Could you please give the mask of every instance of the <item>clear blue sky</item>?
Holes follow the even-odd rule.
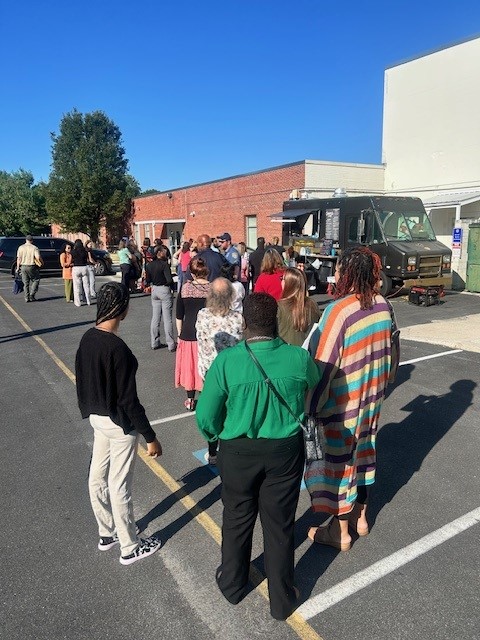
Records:
[[[31,171],[37,181],[49,179],[51,156],[50,132],[58,132],[61,116],[75,108],[84,113],[102,109],[121,130],[131,173],[143,188],[164,190],[235,175],[304,159],[380,163],[384,69],[405,60],[480,34],[480,4],[478,0],[378,2],[303,0],[158,0],[130,2],[123,0],[55,0],[15,2],[4,0],[0,12],[0,48],[2,64],[0,112],[0,170],[11,172],[21,168]]]

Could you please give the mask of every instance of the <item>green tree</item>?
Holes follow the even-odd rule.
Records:
[[[52,133],[52,169],[46,193],[47,209],[53,221],[61,225],[65,231],[74,233],[85,232],[94,240],[98,239],[100,228],[104,225],[110,233],[122,228],[130,215],[131,201],[140,191],[138,183],[127,173],[128,163],[122,143],[120,130],[102,111],[96,111],[84,115],[75,110],[61,118],[59,135]]]
[[[16,172],[8,173],[0,170],[0,235],[22,235],[39,233],[48,231],[47,226],[47,217],[45,207],[44,184],[35,185],[33,175],[29,172],[21,169]]]

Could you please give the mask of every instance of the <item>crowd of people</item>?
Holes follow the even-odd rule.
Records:
[[[66,242],[62,247],[59,258],[59,265],[62,269],[62,277],[64,281],[64,293],[66,302],[74,302],[75,306],[82,306],[84,301],[88,306],[96,298],[95,281],[95,266],[96,262],[92,252],[94,248],[93,242],[89,240],[83,244],[82,239],[76,239],[73,244]],[[27,235],[24,243],[17,249],[16,272],[21,275],[25,300],[27,302],[35,302],[40,280],[40,270],[43,265],[43,260],[38,247],[34,245],[32,235]]]
[[[300,255],[291,247],[284,249],[279,243],[279,238],[275,236],[267,246],[263,237],[258,238],[257,248],[248,254],[245,242],[233,244],[231,235],[227,232],[213,237],[203,234],[195,241],[191,239],[183,242],[180,248],[172,255],[168,246],[158,237],[153,244],[147,236],[140,248],[133,238],[120,240],[117,251],[122,284],[127,287],[130,293],[141,292],[151,293],[152,286],[161,286],[153,282],[154,274],[158,275],[159,268],[146,268],[160,254],[170,269],[173,259],[176,263],[177,284],[169,280],[170,289],[179,293],[184,282],[191,279],[190,260],[198,254],[207,262],[209,283],[221,275],[232,282],[235,291],[234,309],[241,312],[243,299],[250,290],[270,293],[278,300],[281,296],[280,282],[285,266],[296,267]],[[61,250],[59,261],[64,282],[65,300],[79,306],[85,303],[89,305],[96,298],[94,244],[92,240],[83,241],[77,237],[74,243],[66,242]],[[35,302],[40,280],[40,269],[44,265],[39,249],[34,245],[32,236],[27,234],[25,244],[20,246],[17,253],[16,273],[22,282],[26,302]],[[159,342],[156,338],[151,348],[156,348]],[[260,284],[256,284],[260,276]]]
[[[128,311],[130,294],[139,278],[152,290],[151,349],[165,346],[175,354],[174,386],[185,389],[185,409],[196,412],[197,427],[209,445],[205,461],[218,467],[222,485],[223,519],[221,561],[216,574],[217,585],[226,599],[235,605],[246,596],[254,526],[259,513],[263,530],[271,616],[282,621],[292,614],[300,599],[294,583],[294,525],[302,475],[310,495],[313,513],[324,514],[320,522],[305,533],[312,542],[347,552],[356,538],[369,535],[367,512],[370,488],[376,477],[376,431],[392,365],[392,309],[379,292],[380,266],[378,257],[364,246],[344,251],[337,261],[334,298],[321,315],[317,304],[309,297],[305,273],[295,265],[295,256],[275,242],[268,246],[260,237],[257,249],[248,255],[241,243],[235,246],[228,232],[213,238],[204,233],[195,241],[184,242],[177,254],[179,281],[175,302],[170,251],[163,245],[152,248],[147,240],[141,248],[142,273],[131,271],[135,264],[135,247],[120,243],[122,282],[107,282],[98,291],[96,326],[84,334],[76,355],[76,378],[78,402],[82,416],[89,419],[95,436],[89,479],[90,498],[99,533],[98,549],[105,551],[119,544],[121,564],[129,564],[157,552],[161,543],[157,538],[140,538],[135,528],[131,492],[134,452],[139,433],[145,439],[149,456],[158,457],[163,452],[138,397],[136,385],[137,359],[117,333]],[[88,271],[91,247],[77,239],[72,248],[67,244],[61,258],[67,301],[90,303],[96,292]],[[324,450],[323,459],[305,462],[302,424],[307,415],[313,421]],[[20,268],[29,273],[36,252],[27,238],[26,247],[19,255]],[[35,296],[34,284],[27,289],[30,299]],[[160,340],[162,318],[166,345]]]

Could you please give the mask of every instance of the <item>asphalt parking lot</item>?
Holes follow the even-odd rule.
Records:
[[[297,514],[296,539],[296,577],[303,601],[296,615],[284,624],[271,620],[265,596],[261,532],[257,530],[252,558],[252,592],[235,608],[218,594],[213,576],[220,557],[221,507],[218,476],[202,460],[205,446],[196,429],[194,414],[185,414],[183,390],[173,388],[174,355],[164,349],[152,352],[149,345],[150,298],[135,294],[121,333],[139,360],[138,391],[165,451],[160,461],[145,461],[141,451],[137,460],[134,499],[138,525],[149,535],[157,532],[165,546],[154,558],[123,568],[114,550],[105,554],[96,550],[97,535],[85,485],[92,442],[89,423],[79,417],[72,376],[75,354],[81,335],[95,320],[95,306],[78,308],[64,302],[61,278],[43,279],[36,304],[25,305],[22,296],[13,296],[9,275],[0,274],[0,340],[3,368],[2,395],[4,543],[0,554],[1,596],[0,637],[10,640],[49,639],[145,639],[157,636],[167,639],[214,638],[245,640],[262,637],[337,640],[442,639],[478,640],[480,617],[477,597],[480,562],[476,549],[480,528],[478,453],[480,449],[480,418],[477,398],[480,373],[478,353],[439,344],[402,340],[402,363],[396,383],[385,400],[378,439],[378,473],[369,508],[370,536],[356,541],[349,553],[313,546],[306,540],[307,527],[314,523],[306,491],[302,491]],[[479,297],[449,292],[441,305],[426,308],[409,305],[403,297],[393,301],[400,328],[421,325],[431,339],[437,321],[449,321],[480,313]],[[327,303],[327,296],[315,296],[321,308]]]

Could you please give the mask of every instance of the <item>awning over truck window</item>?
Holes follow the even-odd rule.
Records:
[[[426,208],[442,208],[465,205],[476,202],[480,200],[480,191],[471,191],[469,192],[462,192],[438,194],[439,195],[422,200]]]
[[[304,215],[308,215],[315,211],[319,210],[315,208],[310,208],[308,209],[293,209],[281,212],[274,214],[270,217],[272,221],[286,221],[286,219],[294,219],[300,217]]]

